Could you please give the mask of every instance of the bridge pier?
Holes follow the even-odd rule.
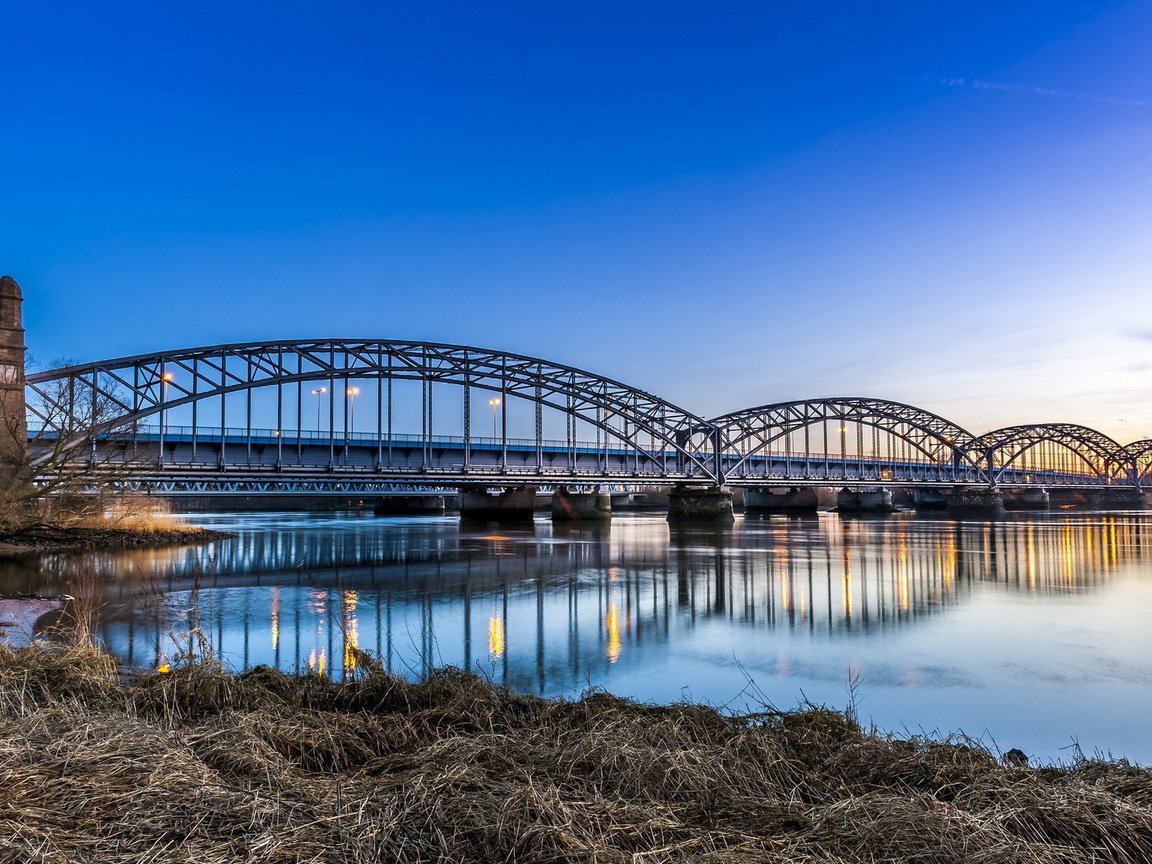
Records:
[[[838,491],[836,508],[837,512],[850,514],[859,513],[891,513],[896,511],[890,490],[884,487],[868,490],[852,490],[846,487]]]
[[[490,487],[482,485],[462,486],[460,494],[460,515],[462,520],[517,522],[531,522],[534,516],[537,490],[536,485],[523,485],[505,488],[496,493],[489,492]]]
[[[558,485],[553,493],[551,505],[551,517],[554,522],[583,521],[599,521],[610,520],[612,515],[611,496],[605,492],[578,493],[569,491],[566,486]]]
[[[808,487],[801,488],[793,487],[786,490],[744,488],[743,495],[745,510],[752,513],[809,514],[817,512],[819,501],[819,497],[815,489]]]
[[[987,519],[1002,518],[1005,514],[1003,494],[999,489],[992,487],[968,487],[958,486],[953,489],[947,505],[949,515],[960,518],[970,518]]]
[[[688,522],[714,524],[732,524],[735,520],[733,509],[733,496],[729,490],[721,486],[694,486],[678,482],[669,494],[668,521],[675,523],[684,523]]]
[[[1005,510],[1022,511],[1044,511],[1050,509],[1050,495],[1046,489],[1038,487],[1025,488],[1005,491],[1003,498]]]

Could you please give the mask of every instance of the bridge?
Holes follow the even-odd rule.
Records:
[[[477,347],[394,340],[322,339],[212,345],[71,365],[25,375],[22,368],[7,372],[1,383],[8,428],[27,428],[27,465],[38,474],[67,470],[165,492],[332,492],[363,494],[419,489],[456,489],[466,485],[560,484],[584,487],[686,484],[756,488],[822,486],[948,487],[1142,490],[1152,471],[1152,439],[1123,445],[1098,431],[1071,423],[1037,423],[976,434],[926,409],[882,399],[857,397],[811,399],[762,405],[708,418],[619,380],[542,359]],[[19,329],[19,288],[0,290],[6,357],[23,356],[23,331]],[[17,410],[13,391],[22,388]]]

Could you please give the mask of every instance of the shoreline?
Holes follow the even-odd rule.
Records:
[[[207,543],[234,537],[231,533],[194,526],[182,526],[169,528],[100,527],[46,528],[0,536],[0,558],[15,558],[51,552],[70,551],[92,551],[157,548]]]
[[[893,736],[862,729],[849,714],[818,707],[729,717],[700,704],[644,705],[596,691],[576,700],[550,700],[514,693],[456,669],[440,669],[416,684],[386,674],[372,656],[352,648],[358,679],[344,683],[260,667],[237,676],[207,662],[123,678],[111,657],[90,647],[40,646],[0,652],[0,812],[0,858],[43,850],[42,860],[72,860],[81,855],[122,863],[165,849],[188,860],[440,861],[672,862],[685,860],[811,862],[988,860],[1005,862],[1140,861],[1152,858],[1152,771],[1117,759],[1032,768],[967,741]]]

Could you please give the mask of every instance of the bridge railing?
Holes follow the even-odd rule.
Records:
[[[601,441],[568,442],[554,439],[472,437],[394,433],[389,438],[374,431],[329,437],[325,431],[264,428],[139,424],[132,428],[106,433],[101,439],[124,449],[104,455],[110,467],[140,460],[139,446],[154,447],[154,464],[147,466],[149,473],[167,470],[201,472],[239,470],[264,475],[287,469],[306,474],[370,475],[374,473],[448,475],[491,472],[493,465],[479,464],[469,467],[450,453],[468,447],[475,453],[540,452],[549,458],[573,453],[586,459],[578,467],[579,474],[603,478],[670,477],[665,466],[676,456],[671,450],[637,455],[633,450]],[[721,459],[728,481],[739,484],[786,483],[830,484],[851,483],[980,483],[984,480],[970,464],[943,465],[923,456],[908,455],[898,459],[814,452],[763,452],[749,456],[727,449]],[[1087,472],[1048,470],[1023,467],[1003,470],[999,482],[1009,485],[1114,485],[1124,481]],[[572,467],[549,462],[543,465],[507,463],[499,468],[501,474],[512,476],[570,476]],[[415,465],[391,456],[387,464],[359,454],[376,451],[421,450],[427,447],[443,451],[435,461]],[[223,459],[219,451],[197,454],[187,446],[193,441],[209,448],[223,441],[228,448]],[[330,451],[335,444],[337,459],[314,455],[317,450]],[[32,427],[32,437],[53,432]],[[689,469],[674,476],[696,477]],[[307,448],[301,459],[299,447]],[[276,447],[271,457],[267,448]]]

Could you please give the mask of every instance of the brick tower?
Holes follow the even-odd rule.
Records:
[[[22,323],[22,292],[16,281],[7,275],[0,277],[0,419],[0,488],[6,486],[25,470],[27,452],[27,440],[25,386],[25,344]]]

